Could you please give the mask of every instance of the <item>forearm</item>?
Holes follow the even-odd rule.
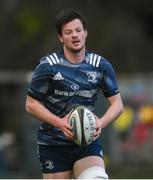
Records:
[[[107,126],[116,119],[117,119],[117,118],[123,111],[123,105],[120,95],[116,95],[115,98],[109,98],[110,105],[106,112],[105,113],[100,119],[101,123],[101,127],[104,128]]]
[[[31,99],[32,98],[28,96],[27,98],[26,105],[26,111],[31,114],[35,117],[41,121],[52,125],[56,127],[60,127],[61,123],[61,122],[60,118],[52,113],[43,105],[39,102],[35,100]]]

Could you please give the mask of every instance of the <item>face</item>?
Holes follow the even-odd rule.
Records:
[[[63,43],[63,44],[67,50],[68,50],[75,53],[76,51],[76,53],[81,51],[81,50],[85,48],[85,43],[87,35],[87,31],[83,29],[83,26],[80,20],[79,19],[75,19],[70,22],[66,24],[62,27],[62,31],[61,35],[59,35],[60,42]]]

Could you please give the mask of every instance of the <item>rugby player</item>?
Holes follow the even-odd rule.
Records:
[[[33,72],[32,78],[28,88],[28,93],[26,101],[26,110],[35,117],[42,122],[42,123],[38,131],[38,154],[40,161],[42,173],[44,179],[69,179],[71,178],[90,179],[94,178],[109,179],[105,169],[101,144],[99,137],[104,127],[105,128],[120,115],[123,110],[123,105],[113,68],[109,61],[95,53],[88,52],[86,48],[86,39],[88,34],[86,22],[83,16],[78,11],[68,9],[59,13],[56,20],[56,26],[58,38],[62,45],[62,49],[56,52],[51,53],[41,58],[40,62]],[[94,112],[94,106],[100,89],[109,102],[109,106],[103,116],[97,119],[95,139],[91,144],[84,146],[79,146],[73,142],[73,136],[70,125],[68,123],[68,116],[71,110],[76,106],[80,105],[85,106]]]

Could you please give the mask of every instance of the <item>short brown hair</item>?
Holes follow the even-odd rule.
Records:
[[[62,29],[63,25],[64,25],[70,22],[75,19],[79,19],[81,22],[85,31],[87,29],[86,20],[84,18],[79,12],[72,9],[66,9],[68,10],[64,10],[60,12],[56,18],[56,27],[57,33],[61,35],[62,31]]]

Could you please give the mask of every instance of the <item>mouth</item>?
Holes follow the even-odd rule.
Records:
[[[80,43],[80,40],[74,40],[73,39],[72,44],[76,46],[77,45]]]

